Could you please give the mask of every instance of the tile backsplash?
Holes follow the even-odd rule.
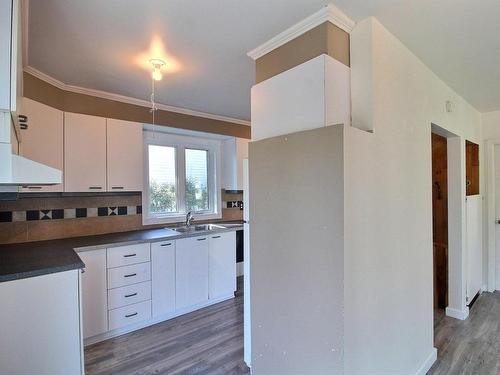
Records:
[[[33,196],[29,194],[24,194],[16,201],[0,201],[0,244],[44,240],[137,230],[165,225],[143,226],[142,221],[142,197],[140,193],[133,194],[68,196],[53,194]],[[228,193],[222,191],[222,220],[243,220],[243,215],[242,193]]]

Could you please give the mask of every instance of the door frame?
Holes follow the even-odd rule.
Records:
[[[487,288],[489,292],[494,292],[496,289],[496,222],[496,212],[495,201],[496,197],[495,190],[495,146],[500,144],[500,138],[485,140],[486,158],[486,168],[487,166],[486,181],[487,190],[486,194],[487,198],[486,204],[487,218],[487,244]]]
[[[447,153],[448,159],[447,163],[448,185],[448,305],[445,310],[446,315],[457,319],[464,320],[469,316],[469,309],[467,305],[466,296],[467,261],[466,258],[466,216],[465,212],[466,208],[465,169],[465,138],[458,135],[434,123],[431,123],[431,132],[443,136],[447,139]]]

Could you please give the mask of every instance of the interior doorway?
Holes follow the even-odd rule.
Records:
[[[444,310],[448,305],[448,155],[447,138],[438,134],[432,133],[432,193],[433,233],[433,268],[434,280],[434,309],[439,309]]]

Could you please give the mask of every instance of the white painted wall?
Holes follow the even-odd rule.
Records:
[[[221,142],[221,168],[222,176],[221,187],[224,189],[231,190],[236,188],[237,180],[237,162],[236,157],[237,153],[236,138],[232,137],[225,140]]]
[[[352,64],[357,68],[351,72],[353,81],[357,80],[356,73],[365,76],[366,90],[359,87],[353,91],[353,119],[363,119],[362,129],[373,129],[373,134],[354,128],[346,130],[345,273],[345,374],[407,374],[424,373],[434,359],[433,335],[432,236],[431,122],[458,135],[462,143],[465,138],[477,143],[481,140],[480,114],[444,83],[373,17],[358,23],[351,35]],[[373,104],[372,112],[357,114],[356,92],[373,93],[360,101]],[[371,51],[371,57],[360,62],[355,56],[365,56],[358,49]],[[453,113],[447,113],[444,106],[447,99],[453,103]]]

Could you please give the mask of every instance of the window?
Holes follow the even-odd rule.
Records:
[[[220,159],[220,142],[216,140],[162,133],[145,132],[145,152],[146,180],[143,196],[143,223],[148,224],[182,221],[188,211],[194,212],[195,218],[204,219],[221,218],[219,169]]]
[[[189,149],[185,149],[186,199],[186,206],[188,211],[205,211],[209,210],[208,170],[208,151],[204,150]]]

